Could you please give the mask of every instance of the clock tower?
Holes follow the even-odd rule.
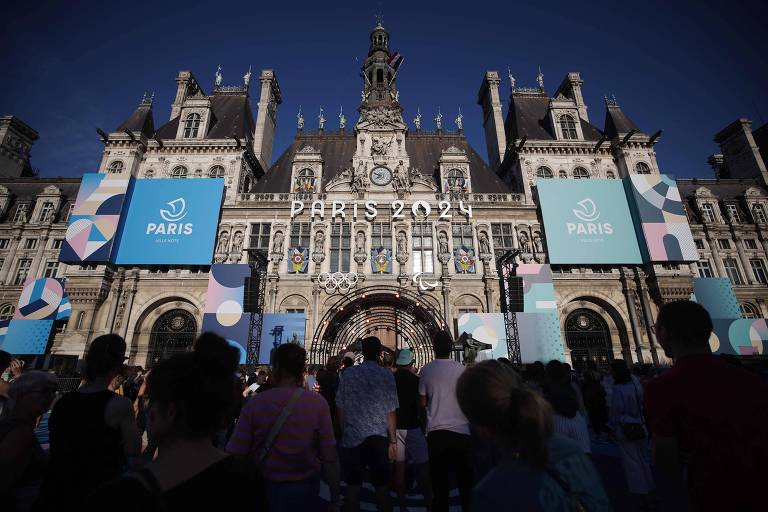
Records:
[[[362,68],[363,87],[359,109],[359,118],[355,127],[356,149],[353,159],[353,168],[355,188],[359,195],[375,195],[385,193],[390,196],[394,190],[400,198],[410,192],[412,184],[409,158],[406,149],[407,127],[403,120],[399,94],[396,84],[397,71],[402,58],[397,53],[388,51],[389,34],[379,22],[370,35],[370,45],[367,57]]]

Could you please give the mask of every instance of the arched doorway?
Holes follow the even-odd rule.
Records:
[[[177,353],[191,351],[197,332],[197,324],[193,315],[188,311],[181,309],[173,309],[162,314],[154,324],[151,332],[148,352],[147,363],[150,367],[162,360],[168,358]]]
[[[581,371],[586,367],[587,361],[593,361],[601,368],[607,369],[613,359],[611,337],[607,323],[598,313],[590,309],[580,308],[570,313],[565,322],[565,333],[566,343],[571,352],[571,360],[576,371]]]
[[[394,351],[404,348],[409,348],[414,351],[416,366],[422,366],[433,359],[431,339],[433,333],[447,326],[436,305],[431,303],[428,297],[421,296],[404,289],[388,286],[376,286],[359,290],[343,296],[332,306],[321,320],[312,338],[310,353],[310,361],[314,364],[323,364],[329,356],[339,354],[348,350],[359,351],[358,341],[368,336],[377,336],[381,341],[385,348]]]

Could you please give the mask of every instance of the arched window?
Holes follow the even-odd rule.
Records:
[[[197,328],[197,323],[194,317],[190,312],[180,309],[176,309],[163,313],[153,325],[150,337],[147,365],[151,366],[178,353],[188,352],[192,350]]]
[[[463,172],[459,169],[452,169],[447,172],[446,178],[446,192],[457,192],[466,191],[466,178]]]
[[[754,305],[748,302],[740,303],[740,307],[741,313],[743,318],[748,319],[752,319],[761,318],[758,308]]]
[[[582,167],[578,167],[574,169],[573,174],[573,178],[576,179],[589,179],[590,176],[588,171],[584,168]]]
[[[201,120],[200,114],[195,113],[191,113],[186,117],[183,138],[197,138]]]
[[[642,162],[638,162],[635,167],[635,170],[636,174],[648,174],[652,173],[650,168],[646,163]]]
[[[315,174],[313,170],[309,168],[304,168],[297,173],[294,186],[294,192],[303,193],[310,193],[315,192]]]
[[[187,178],[188,172],[187,168],[183,166],[177,166],[172,170],[171,174],[171,178],[179,179],[183,179]]]
[[[108,173],[115,174],[121,173],[123,171],[124,165],[122,161],[116,160],[111,163],[108,168]]]
[[[15,306],[12,304],[5,304],[0,307],[0,321],[10,320],[13,316],[15,312]]]
[[[82,329],[85,317],[86,312],[85,311],[81,311],[78,315],[76,323],[75,329],[78,330]]]
[[[542,166],[537,169],[536,173],[536,177],[546,179],[553,178],[553,175],[552,170],[545,166]]]
[[[146,171],[145,172],[145,177],[146,179],[150,179],[154,177],[154,170],[150,169]]]
[[[566,114],[560,117],[560,125],[563,139],[576,139],[578,138],[576,129],[576,125],[574,119],[571,115]]]
[[[225,175],[225,171],[223,167],[218,165],[210,168],[209,173],[209,177],[212,178],[223,178]]]
[[[753,220],[757,223],[766,223],[768,220],[766,216],[765,210],[762,204],[754,204],[752,207]]]
[[[606,174],[606,178],[609,179],[615,179],[615,173],[612,171],[607,171]]]
[[[567,172],[564,170],[560,170],[558,174],[558,177],[561,179],[566,179],[567,177]]]

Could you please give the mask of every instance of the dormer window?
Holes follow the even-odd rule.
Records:
[[[40,210],[40,214],[39,218],[40,222],[46,222],[52,219],[54,211],[54,204],[51,202],[45,202]]]
[[[703,203],[701,206],[701,210],[702,218],[707,222],[713,223],[716,222],[716,219],[713,205],[710,203]]]
[[[560,126],[562,134],[563,139],[569,139],[574,140],[578,138],[575,121],[573,117],[569,114],[561,115],[560,122]]]
[[[584,168],[582,167],[578,167],[574,169],[573,174],[573,178],[576,179],[589,179],[590,176],[588,171]]]
[[[446,184],[447,192],[461,192],[466,191],[466,178],[463,172],[459,169],[452,169],[448,171],[446,178]]]
[[[645,163],[643,162],[638,162],[635,166],[635,173],[638,174],[651,174],[651,170],[649,166]]]
[[[728,216],[732,222],[738,223],[742,222],[741,216],[735,203],[726,203],[725,205]]]
[[[209,177],[212,178],[222,178],[225,176],[225,172],[224,167],[216,165],[218,166],[213,166],[209,171]]]
[[[177,166],[172,170],[171,174],[171,178],[180,179],[186,179],[188,175],[188,171],[186,167],[182,166]]]
[[[294,186],[294,192],[301,193],[310,193],[315,192],[315,182],[316,184],[315,174],[313,170],[309,168],[304,168],[297,173]]]
[[[24,203],[18,205],[13,217],[13,222],[26,222],[27,216],[28,204]]]
[[[537,178],[548,179],[553,178],[553,174],[552,170],[545,166],[542,166],[537,169],[536,174]]]
[[[200,114],[195,113],[191,113],[187,115],[185,121],[183,138],[197,138],[199,129],[201,122],[201,118]]]
[[[111,163],[108,168],[108,173],[113,174],[118,174],[122,172],[124,167],[124,165],[122,161],[116,160]]]
[[[754,204],[752,207],[753,220],[757,223],[764,223],[768,222],[766,215],[765,210],[762,204]]]

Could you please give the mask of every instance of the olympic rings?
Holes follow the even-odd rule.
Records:
[[[334,293],[338,291],[343,294],[346,293],[357,284],[358,278],[357,273],[351,272],[347,273],[339,272],[329,273],[325,272],[318,275],[318,284],[322,287],[329,293]]]

